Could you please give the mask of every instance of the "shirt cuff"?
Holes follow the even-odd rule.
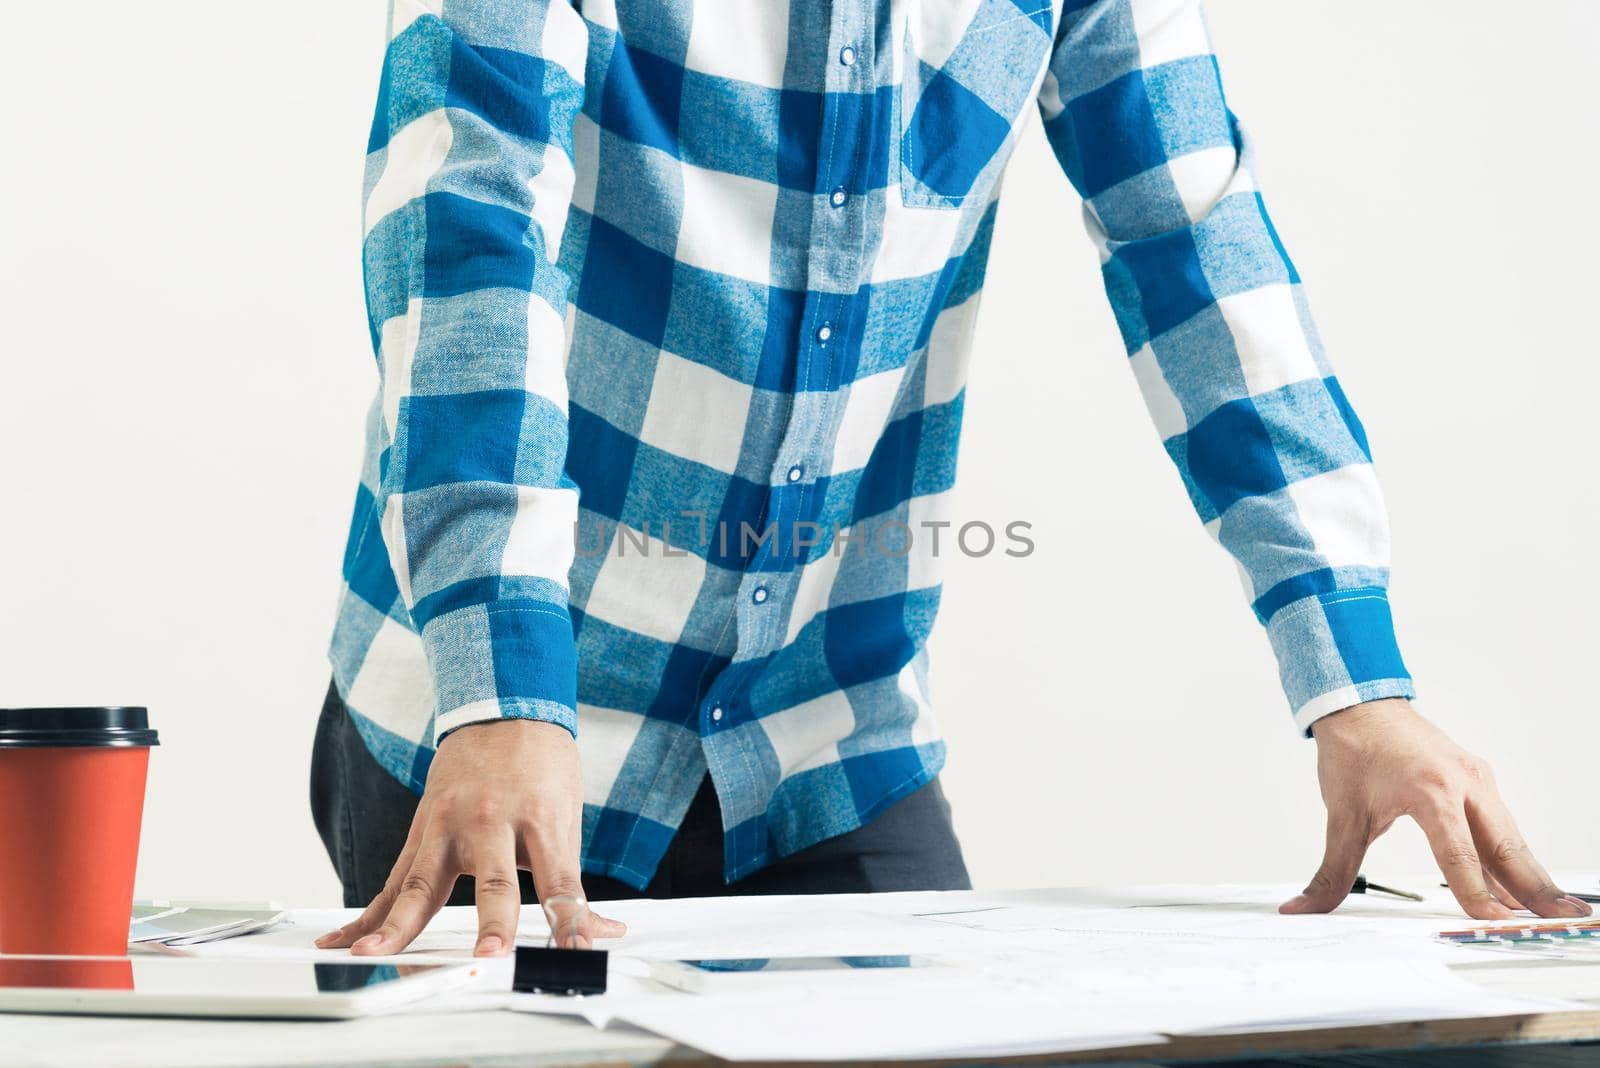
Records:
[[[1306,733],[1317,719],[1353,705],[1382,698],[1415,696],[1412,681],[1400,655],[1387,595],[1382,588],[1371,587],[1320,593],[1285,605],[1266,622],[1267,632],[1279,664],[1281,680],[1292,709],[1295,725]]]
[[[466,606],[429,620],[421,633],[433,677],[436,700],[434,739],[435,746],[451,731],[472,723],[506,719],[524,719],[556,723],[576,736],[576,650],[570,615],[565,606],[542,601],[521,599]]]

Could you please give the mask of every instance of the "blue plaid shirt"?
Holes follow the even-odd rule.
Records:
[[[1361,426],[1325,360],[1296,271],[1267,216],[1195,2],[1178,0],[954,0],[396,0],[368,153],[363,251],[369,319],[381,377],[344,565],[345,587],[331,653],[337,683],[374,755],[418,792],[439,737],[467,723],[510,717],[553,721],[577,732],[584,769],[584,869],[645,887],[707,772],[721,800],[729,881],[809,844],[856,828],[939,772],[945,751],[929,710],[926,643],[938,605],[967,362],[1003,172],[1027,116],[1036,108],[1102,253],[1104,284],[1152,418],[1202,521],[1239,562],[1255,612],[1267,629],[1297,725],[1362,700],[1412,693],[1391,629],[1386,518]]]

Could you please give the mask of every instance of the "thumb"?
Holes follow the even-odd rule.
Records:
[[[553,944],[562,948],[589,949],[598,938],[621,938],[627,931],[626,925],[593,912],[581,895],[559,894],[541,896],[541,905],[549,927]]]
[[[553,850],[541,849],[535,843],[529,842],[535,890],[551,932],[553,943],[562,948],[590,948],[596,938],[620,938],[626,933],[626,925],[593,912],[588,906],[577,864]]]
[[[1302,893],[1283,903],[1278,910],[1285,914],[1327,913],[1338,907],[1349,894],[1357,876],[1369,842],[1363,822],[1343,814],[1329,813],[1325,851],[1322,863]]]

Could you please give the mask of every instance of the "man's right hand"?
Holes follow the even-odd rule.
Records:
[[[459,874],[474,876],[479,925],[474,954],[485,957],[510,951],[515,942],[521,905],[517,870],[530,870],[540,902],[558,898],[583,899],[579,865],[582,807],[579,756],[572,735],[559,725],[527,720],[500,720],[464,726],[447,735],[438,748],[405,845],[382,891],[356,920],[315,940],[319,948],[350,948],[357,955],[393,954],[405,949],[446,902]],[[595,938],[621,937],[626,926],[584,909],[567,946],[587,949]]]

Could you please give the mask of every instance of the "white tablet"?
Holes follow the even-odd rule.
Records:
[[[266,1018],[349,1018],[382,1013],[439,993],[509,988],[509,963],[488,961],[446,965],[369,963],[352,960],[323,962],[251,961],[171,957],[91,958],[0,956],[0,1012]]]

